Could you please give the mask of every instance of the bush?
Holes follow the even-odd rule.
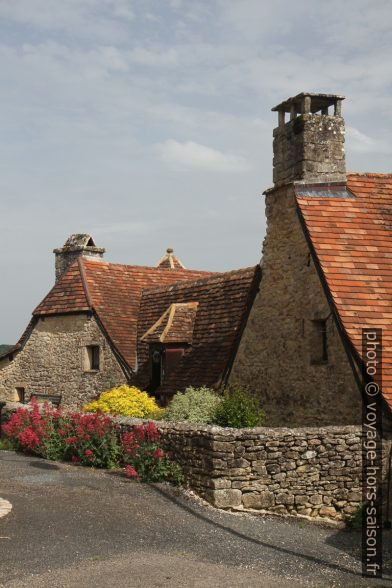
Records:
[[[169,404],[164,415],[164,419],[170,421],[187,421],[195,423],[202,423],[207,424],[213,422],[216,410],[222,399],[213,391],[206,387],[196,388],[188,387],[184,393],[178,392],[173,398]]]
[[[357,508],[351,515],[347,522],[348,526],[356,530],[361,530],[362,528],[362,523],[363,509],[366,508],[366,504],[362,503]]]
[[[145,392],[140,391],[137,387],[124,385],[101,393],[98,399],[84,406],[83,410],[90,412],[100,412],[137,418],[159,418],[163,410],[159,408],[154,399]]]
[[[2,444],[7,447],[45,458],[55,460],[71,461],[82,465],[105,468],[124,466],[127,476],[145,482],[170,481],[177,484],[181,483],[184,478],[181,468],[166,456],[159,443],[159,433],[154,423],[133,427],[133,431],[125,433],[119,438],[117,427],[111,418],[102,414],[88,414],[78,413],[64,414],[58,409],[54,409],[46,403],[40,406],[34,399],[30,406],[17,409],[3,427],[6,438]]]
[[[153,482],[170,481],[176,484],[182,483],[184,477],[180,467],[169,459],[159,445],[159,433],[154,423],[151,422],[146,425],[135,426],[131,432],[127,432],[122,435],[122,441],[123,459],[127,476],[145,482]]]
[[[19,408],[10,418],[7,424],[3,425],[3,430],[14,449],[40,456],[48,459],[70,461],[96,467],[109,468],[116,467],[119,461],[120,447],[117,437],[115,425],[110,418],[101,414],[93,415],[87,415],[76,413],[65,415],[58,409],[54,409],[46,403],[41,408],[33,398],[31,407]]]
[[[257,400],[247,389],[238,385],[234,386],[226,390],[222,399],[216,409],[213,422],[218,425],[225,427],[243,428],[244,427],[254,427],[263,425],[265,420],[265,413],[261,409]]]

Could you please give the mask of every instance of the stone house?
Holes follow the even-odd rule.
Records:
[[[125,383],[135,384],[157,396],[165,403],[172,394],[188,385],[218,387],[227,379],[260,279],[260,266],[220,274],[186,269],[169,248],[156,267],[129,266],[109,263],[103,260],[104,249],[97,247],[91,235],[71,235],[62,249],[55,249],[56,284],[33,312],[32,319],[16,346],[0,357],[0,395],[7,400],[27,400],[33,394],[61,395],[63,406],[80,406],[108,388]]]
[[[346,173],[344,145],[345,134],[341,107],[344,96],[302,93],[275,106],[280,121],[274,132],[273,187],[265,191],[267,226],[261,266],[218,274],[185,269],[169,249],[156,268],[108,264],[90,235],[73,235],[56,254],[56,285],[33,313],[33,318],[16,347],[0,358],[0,393],[9,398],[35,393],[61,393],[65,405],[77,405],[90,399],[99,391],[124,382],[132,382],[159,396],[163,402],[188,385],[217,387],[236,381],[248,385],[257,393],[266,412],[269,426],[348,425],[361,423],[362,394],[361,379],[362,360],[361,339],[362,327],[383,328],[383,408],[386,419],[390,419],[392,400],[392,310],[391,260],[392,175]]]
[[[250,384],[260,397],[272,426],[327,425],[360,424],[362,413],[361,371],[362,367],[361,328],[383,328],[382,390],[385,425],[389,428],[392,403],[392,346],[392,277],[391,264],[392,174],[346,173],[344,144],[345,132],[341,108],[343,96],[302,93],[281,103],[271,110],[278,112],[279,123],[273,134],[273,187],[265,191],[267,224],[267,231],[263,246],[262,277],[260,291],[254,303],[230,377]]]

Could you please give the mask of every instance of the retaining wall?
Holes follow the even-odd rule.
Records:
[[[229,429],[212,426],[204,426],[181,423],[157,422],[163,444],[170,455],[183,467],[190,487],[214,506],[227,509],[267,511],[284,515],[300,515],[338,520],[348,519],[361,503],[361,427],[355,426],[289,429],[285,428]],[[125,429],[136,423],[135,419],[118,419]]]

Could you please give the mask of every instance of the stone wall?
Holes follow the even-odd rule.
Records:
[[[344,120],[341,116],[312,114],[304,114],[274,129],[273,149],[274,153],[273,168],[273,177],[275,185],[287,184],[295,180],[304,180],[311,182],[345,181],[346,177],[344,144],[345,138]]]
[[[16,388],[24,388],[26,400],[32,393],[55,394],[62,394],[62,405],[66,407],[77,407],[95,397],[97,393],[113,386],[125,383],[126,379],[107,341],[93,317],[84,314],[40,318],[23,349],[14,355],[12,362],[7,357],[0,362],[0,398],[8,400],[16,400]],[[100,345],[100,371],[88,371],[86,364],[86,349],[87,345]]]
[[[229,509],[266,511],[282,515],[301,515],[323,519],[344,520],[351,516],[360,504],[361,450],[361,428],[355,426],[293,429],[285,428],[230,429],[181,423],[157,422],[164,445],[170,454],[185,470],[190,487],[216,507]],[[128,428],[136,421],[129,419],[119,419],[123,427]]]
[[[289,186],[271,191],[266,198],[267,232],[263,248],[263,261],[260,291],[253,305],[229,381],[239,381],[250,386],[258,395],[266,412],[268,426],[313,426],[359,424],[361,417],[361,397],[326,298],[297,215],[293,188]],[[319,319],[326,319],[328,361],[318,361],[315,355],[314,322]]]

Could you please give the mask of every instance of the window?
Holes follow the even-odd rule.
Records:
[[[23,403],[25,402],[25,388],[23,387],[18,387],[16,388],[17,400],[18,402]]]
[[[91,346],[87,346],[87,371],[96,371],[100,370],[100,347],[96,345],[89,345]]]
[[[159,345],[150,345],[150,383],[147,390],[151,393],[154,393],[163,383],[165,375],[174,370],[177,366],[184,354],[184,347],[165,345],[157,346]]]
[[[327,326],[327,321],[318,319],[319,320],[312,320],[311,323],[310,350],[311,362],[313,364],[320,364],[328,362],[328,349]]]
[[[163,350],[156,348],[151,350],[151,381],[150,388],[152,392],[156,390],[161,384],[163,377]]]

